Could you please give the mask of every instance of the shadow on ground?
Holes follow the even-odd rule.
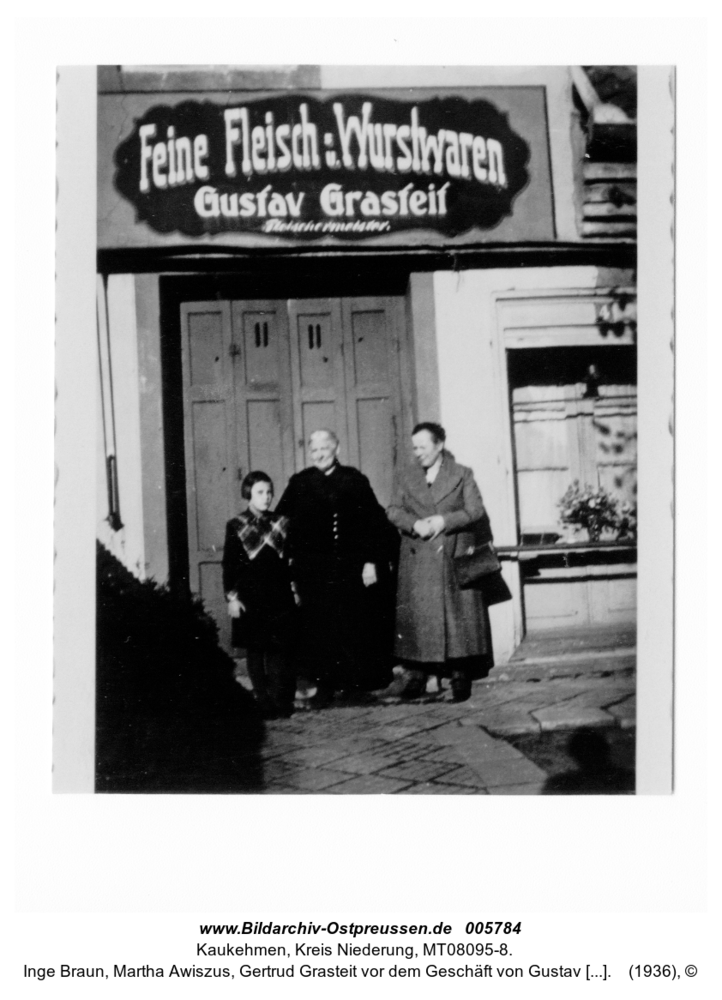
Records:
[[[507,741],[548,774],[542,794],[635,794],[635,767],[636,751],[634,730],[612,728],[601,730],[581,728],[573,731],[566,730],[509,737]]]

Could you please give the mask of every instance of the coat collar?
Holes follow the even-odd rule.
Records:
[[[408,487],[411,493],[424,502],[436,505],[445,497],[455,489],[463,476],[463,471],[450,454],[445,451],[441,467],[433,484],[429,486],[426,481],[424,471],[418,463],[414,463],[410,468],[409,472]]]
[[[462,470],[448,453],[445,452],[441,467],[435,480],[431,487],[426,486],[435,504],[437,504],[445,497],[455,489],[463,476]]]

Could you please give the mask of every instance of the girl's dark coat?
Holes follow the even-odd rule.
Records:
[[[249,511],[227,522],[223,558],[223,585],[226,594],[235,591],[247,609],[240,617],[232,619],[232,644],[237,647],[286,650],[293,646],[296,612],[291,586],[290,572],[287,558],[282,558],[266,545],[254,559],[250,560],[238,534],[244,518],[252,517]],[[278,514],[272,512],[268,517],[274,521],[279,519]]]

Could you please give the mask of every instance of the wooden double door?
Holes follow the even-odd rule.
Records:
[[[272,478],[278,499],[291,475],[307,465],[307,438],[314,429],[331,428],[340,439],[340,460],[367,474],[381,505],[389,503],[395,467],[406,461],[411,423],[410,391],[406,385],[404,306],[403,297],[188,302],[181,305],[185,452],[190,584],[219,623],[222,644],[228,646],[230,633],[222,587],[221,564],[226,521],[243,508],[240,492],[242,478],[251,470],[263,470]]]

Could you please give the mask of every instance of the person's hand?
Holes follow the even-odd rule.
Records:
[[[431,532],[431,529],[429,525],[429,518],[417,520],[413,526],[413,530],[420,538],[424,539],[430,536]]]
[[[233,618],[240,618],[242,613],[246,610],[245,606],[237,596],[228,600],[227,607],[229,616]]]
[[[430,534],[429,536],[431,540],[435,539],[438,535],[444,531],[445,526],[445,522],[442,515],[434,515],[426,519],[429,529]]]
[[[377,582],[377,576],[375,564],[371,563],[366,563],[363,568],[362,573],[362,579],[365,587],[369,587]]]

